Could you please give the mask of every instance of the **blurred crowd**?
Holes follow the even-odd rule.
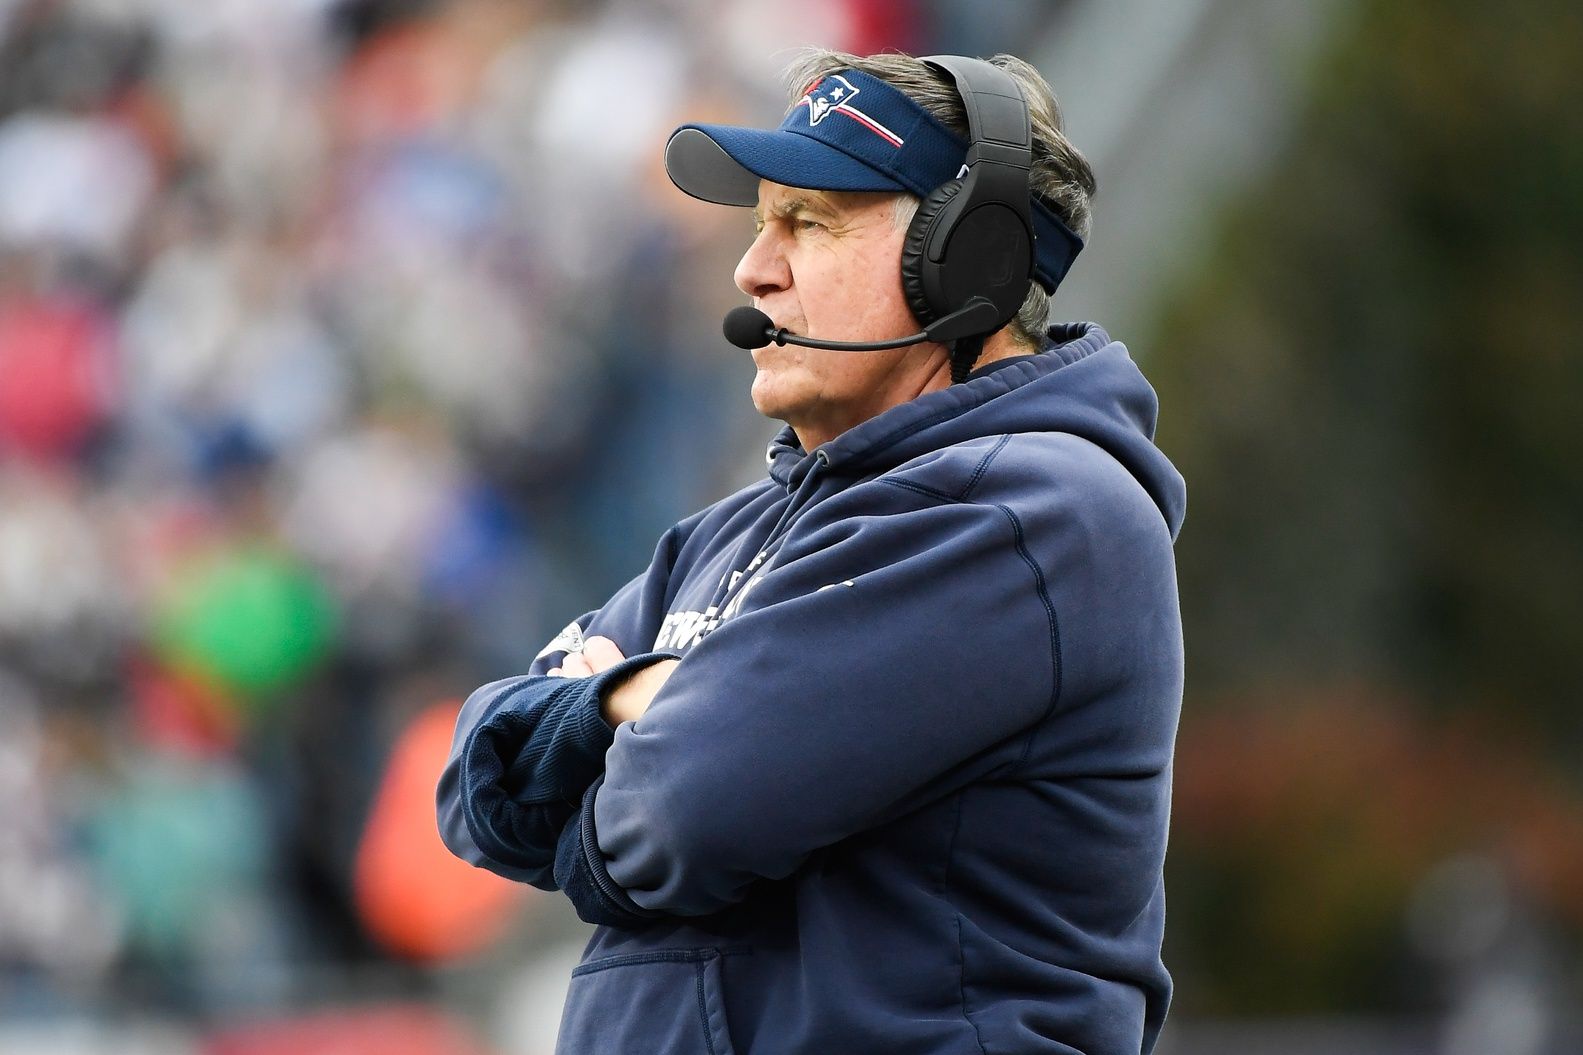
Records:
[[[664,136],[681,121],[775,122],[784,104],[778,74],[797,45],[1041,56],[1040,44],[1084,5],[1068,0],[0,0],[0,1052],[478,1052],[462,1021],[492,1019],[497,1047],[527,1053],[544,1045],[581,931],[557,903],[449,859],[434,833],[431,793],[460,697],[523,666],[549,636],[639,571],[666,526],[758,476],[773,427],[750,409],[751,364],[719,336],[749,218],[687,199],[662,174]],[[1153,319],[1100,320],[1135,330],[1166,410],[1160,439],[1198,496],[1178,553],[1190,662],[1172,847],[1174,1052],[1238,1050],[1216,1033],[1194,1047],[1193,1015],[1438,1014],[1434,1041],[1288,1040],[1264,1050],[1560,1052],[1581,992],[1583,813],[1577,775],[1578,510],[1579,277],[1578,139],[1565,85],[1577,66],[1576,4],[1518,18],[1480,5],[1358,0],[1306,82],[1290,142]],[[174,1039],[95,1045],[28,1033],[29,1024],[115,1022],[147,1014],[177,1025]],[[1160,113],[1192,126],[1186,72],[1165,70]],[[1238,5],[1208,4],[1194,15],[1218,37]],[[1500,164],[1467,166],[1467,143],[1499,143]],[[1126,42],[1146,56],[1159,26],[1141,19]]]
[[[377,921],[408,918],[352,879],[368,855],[401,873],[406,856],[367,849],[394,743],[475,685],[523,666],[546,638],[637,571],[668,524],[757,475],[755,452],[772,431],[745,399],[752,366],[719,339],[719,317],[740,300],[729,275],[749,231],[746,217],[686,200],[662,176],[663,136],[681,120],[773,120],[782,107],[777,50],[811,40],[859,51],[925,48],[940,35],[971,51],[974,34],[1031,28],[1050,3],[1010,3],[972,24],[953,5],[887,0],[805,0],[792,20],[774,0],[576,3],[559,0],[213,0],[3,0],[0,18],[0,1017],[94,1014],[126,1005],[201,1016],[304,1000],[303,965],[378,963],[464,952],[462,939],[410,946]]]

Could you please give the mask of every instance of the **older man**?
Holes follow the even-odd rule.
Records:
[[[688,125],[671,137],[666,165],[681,190],[713,202],[753,207],[755,235],[734,277],[764,316],[733,319],[733,341],[756,346],[755,407],[787,424],[770,449],[768,478],[679,523],[660,540],[649,569],[546,646],[526,673],[481,688],[466,702],[438,797],[442,833],[456,854],[496,872],[566,894],[597,930],[572,981],[558,1045],[562,1053],[1148,1053],[1164,1018],[1171,985],[1160,959],[1172,749],[1182,687],[1182,652],[1172,547],[1185,507],[1181,479],[1151,441],[1157,402],[1124,348],[1091,323],[1044,326],[1049,296],[1082,243],[1094,180],[1063,134],[1049,86],[1023,61],[818,53],[798,62],[792,106],[779,130]],[[901,345],[870,351],[801,347],[795,341]]]

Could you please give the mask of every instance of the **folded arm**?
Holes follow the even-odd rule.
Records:
[[[682,533],[678,527],[662,538],[649,568],[616,593],[603,608],[580,616],[539,653],[525,674],[492,683],[474,692],[464,703],[456,725],[450,757],[437,786],[437,819],[442,840],[457,857],[512,879],[553,890],[552,865],[557,838],[591,782],[601,773],[612,730],[600,714],[603,693],[633,672],[670,656],[643,657],[664,615],[665,591]],[[601,668],[601,678],[551,677],[550,672],[576,660],[593,634],[609,638],[618,658],[622,649],[634,656],[620,671]]]
[[[583,795],[579,817],[562,831],[554,878],[587,921],[631,926],[655,916],[709,914],[740,900],[754,881],[787,877],[815,850],[881,824],[969,782],[1016,753],[990,750],[1028,732],[1054,705],[1057,688],[1053,614],[1042,592],[1042,574],[1021,548],[1015,518],[999,507],[951,504],[839,524],[813,537],[766,573],[746,605],[688,653],[641,718],[616,730],[604,772]]]

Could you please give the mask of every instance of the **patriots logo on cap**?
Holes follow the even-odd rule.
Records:
[[[825,78],[813,87],[806,96],[810,111],[810,126],[816,126],[835,108],[848,102],[861,91],[840,75],[833,75]]]
[[[810,87],[799,103],[808,107],[810,128],[816,126],[832,112],[838,112],[854,120],[895,147],[903,146],[904,140],[878,121],[852,104],[852,100],[860,93],[860,89],[838,73],[824,78]]]

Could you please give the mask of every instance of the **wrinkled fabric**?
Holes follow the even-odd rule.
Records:
[[[627,656],[681,658],[644,717],[616,728],[596,774],[586,748],[575,780],[536,770],[555,754],[548,743],[523,744],[518,780],[557,789],[565,824],[524,833],[535,846],[479,846],[465,822],[471,790],[458,776],[471,734],[499,695],[498,682],[467,701],[438,799],[442,835],[459,856],[505,875],[562,889],[597,928],[569,992],[559,1052],[1050,1052],[1104,1055],[1152,1051],[1170,997],[1170,979],[1160,959],[1172,753],[1181,699],[1183,656],[1172,547],[1186,510],[1183,481],[1152,442],[1158,403],[1125,349],[1091,323],[1052,328],[1044,351],[886,411],[809,453],[787,428],[769,449],[769,478],[680,523],[661,540],[649,568],[545,650],[512,690],[524,699],[561,690],[542,674],[586,635],[610,636]],[[565,716],[541,730],[586,728]]]

